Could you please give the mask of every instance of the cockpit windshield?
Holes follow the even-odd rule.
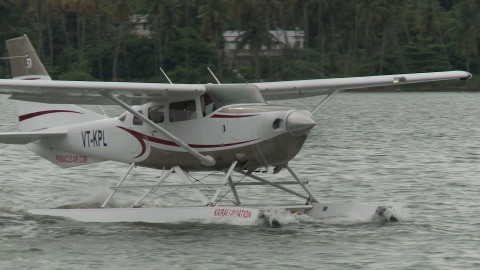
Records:
[[[253,85],[206,85],[206,91],[214,103],[215,104],[215,108],[219,108],[228,105],[234,104],[265,103],[264,99],[257,87]]]

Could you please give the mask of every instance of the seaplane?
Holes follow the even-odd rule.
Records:
[[[28,209],[30,214],[63,217],[85,222],[124,222],[173,223],[186,221],[231,219],[257,222],[266,219],[268,211],[282,211],[317,218],[337,217],[353,213],[389,221],[396,221],[395,210],[403,205],[391,204],[322,202],[309,188],[309,181],[302,180],[289,165],[302,148],[316,122],[314,116],[333,97],[342,91],[387,86],[450,80],[468,80],[473,75],[464,71],[451,71],[359,77],[227,84],[218,82],[205,84],[148,83],[125,82],[67,81],[52,80],[41,62],[27,36],[23,36],[5,41],[13,79],[0,79],[0,94],[8,95],[17,104],[19,131],[0,133],[0,143],[25,145],[27,149],[62,168],[88,165],[108,160],[126,164],[126,172],[118,181],[102,204],[92,208],[58,208]],[[241,186],[266,187],[295,198],[301,202],[286,204],[249,204],[240,199]],[[196,199],[189,205],[172,205],[149,207],[146,200],[159,190],[171,188],[183,188]],[[152,180],[152,185],[123,185],[133,168],[156,168],[161,176]],[[324,96],[311,110],[303,110],[287,106],[273,105],[268,101],[313,97]],[[111,202],[118,190],[142,188],[141,196],[129,207],[114,207]],[[111,118],[80,106],[82,105],[116,105],[126,110],[120,116]],[[213,183],[203,183],[192,175],[200,172],[217,172],[221,174]],[[281,172],[288,173],[289,181],[279,181],[274,178]],[[273,226],[279,225],[274,219],[268,219],[267,224]],[[245,181],[235,180],[234,174],[241,175]],[[233,198],[228,201],[223,200],[227,192]],[[170,184],[172,177],[177,184]],[[275,179],[267,179],[266,174]]]

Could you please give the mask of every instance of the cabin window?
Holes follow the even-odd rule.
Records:
[[[143,125],[143,121],[135,116],[134,115],[133,121],[133,125]],[[143,115],[143,111],[141,110],[139,110],[138,113]]]
[[[264,100],[262,95],[256,86],[252,85],[223,85],[207,85],[207,94],[210,96],[214,103],[216,108],[221,108],[221,107],[233,104],[245,104],[260,103],[265,104],[265,100]]]
[[[148,119],[155,123],[163,123],[164,121],[164,107],[162,106],[153,106],[148,109]]]
[[[210,114],[217,109],[213,101],[209,95],[207,94],[205,94],[200,97],[201,104],[203,116],[206,116]]]
[[[189,100],[187,101],[175,102],[170,104],[169,114],[169,118],[170,122],[174,122],[181,121],[196,119],[197,118],[196,111],[196,105],[195,100]]]

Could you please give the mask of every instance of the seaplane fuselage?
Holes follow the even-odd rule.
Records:
[[[141,120],[127,111],[118,117],[86,122],[62,127],[68,131],[67,135],[62,137],[35,143],[36,152],[59,151],[50,159],[62,167],[78,166],[96,160],[112,160],[127,163],[134,163],[140,166],[159,169],[170,168],[179,164],[186,170],[199,170],[226,169],[236,160],[243,169],[252,170],[262,167],[275,166],[281,169],[301,150],[310,130],[316,125],[310,112],[283,106],[267,105],[256,89],[251,89],[241,94],[249,96],[245,101],[253,101],[252,103],[228,104],[236,99],[220,97],[219,93],[229,96],[220,90],[200,94],[191,99],[163,102],[150,102],[134,107],[135,110],[199,152],[214,158],[216,162],[214,166],[206,166],[176,143],[146,124]],[[20,115],[20,121],[34,121],[36,117],[52,117],[56,114],[82,114],[82,111],[54,110],[45,110],[24,116]]]

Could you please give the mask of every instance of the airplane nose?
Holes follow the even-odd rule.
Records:
[[[312,117],[309,113],[301,111],[294,111],[287,116],[286,123],[286,128],[288,132],[292,135],[296,136],[300,136],[308,133],[316,124],[315,120]]]

